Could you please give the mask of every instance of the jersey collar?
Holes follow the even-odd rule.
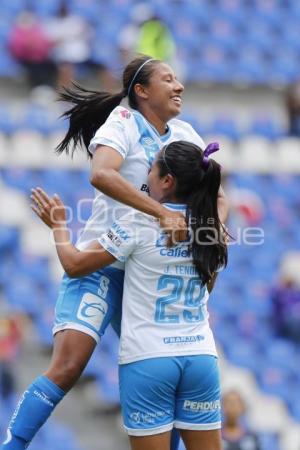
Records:
[[[186,204],[172,203],[163,203],[163,205],[167,208],[172,210],[185,211],[187,206]]]
[[[145,123],[151,130],[155,135],[158,138],[163,142],[166,142],[169,138],[171,134],[171,128],[168,124],[168,130],[164,135],[160,135],[154,126],[138,111],[136,110],[132,111],[137,115],[141,117]]]

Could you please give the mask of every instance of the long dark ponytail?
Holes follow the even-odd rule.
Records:
[[[64,113],[62,117],[69,120],[69,128],[64,138],[56,149],[57,153],[67,152],[68,154],[71,148],[72,155],[78,145],[85,147],[90,157],[91,155],[88,150],[89,143],[99,127],[104,123],[114,108],[121,104],[122,99],[128,96],[128,103],[133,109],[138,109],[138,104],[134,89],[136,83],[147,85],[154,69],[154,65],[160,62],[144,55],[136,58],[127,65],[123,73],[123,87],[121,92],[113,94],[107,92],[91,91],[84,88],[74,83],[72,88],[64,88],[59,95],[59,100],[70,103],[74,105]]]
[[[183,141],[175,141],[163,148],[158,157],[157,161],[160,172],[160,176],[164,176],[169,173],[175,178],[176,184],[176,188],[174,194],[178,201],[187,204],[187,220],[190,226],[192,232],[190,248],[193,258],[193,262],[202,281],[205,284],[210,280],[217,269],[227,264],[227,247],[224,241],[224,233],[226,233],[220,221],[218,214],[217,201],[221,180],[221,170],[219,165],[213,159],[209,159],[206,166],[203,162],[203,152],[197,145]]]

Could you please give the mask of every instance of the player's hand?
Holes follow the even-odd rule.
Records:
[[[186,240],[188,235],[188,229],[185,217],[181,212],[171,211],[163,207],[163,211],[159,218],[160,225],[168,235],[168,239],[167,244],[168,247],[178,244],[178,243]]]
[[[56,193],[53,197],[49,197],[47,193],[42,190],[42,189],[38,187],[32,190],[31,199],[35,202],[31,206],[32,209],[39,218],[49,227],[53,229],[65,227],[66,223],[66,209],[63,203]]]

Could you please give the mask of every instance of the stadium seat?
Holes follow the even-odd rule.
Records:
[[[283,402],[275,396],[265,395],[261,394],[251,398],[248,397],[248,401],[251,406],[255,406],[250,408],[248,414],[250,426],[259,432],[262,431],[264,432],[279,433],[281,434],[285,429],[286,426],[288,426],[289,420],[288,412]]]
[[[13,17],[15,16],[22,11],[25,5],[24,4],[24,0],[2,0],[1,3],[1,7],[4,12],[12,16]]]
[[[6,167],[6,166],[8,163],[10,155],[10,152],[8,146],[8,141],[4,133],[0,132],[0,168],[2,167]]]
[[[29,131],[19,131],[13,134],[10,139],[10,143],[11,151],[9,161],[9,166],[13,167],[28,168],[32,168],[36,169],[44,167],[46,163],[46,143],[43,137],[40,133],[33,131]]]
[[[258,135],[270,140],[277,139],[284,135],[284,131],[281,125],[277,124],[272,118],[267,115],[259,115],[254,118],[251,124],[249,129],[247,130],[247,134],[254,135]]]
[[[277,141],[277,157],[274,162],[277,172],[290,173],[300,174],[300,144],[299,139],[293,138],[285,138]]]
[[[241,140],[240,145],[240,154],[239,158],[237,162],[237,170],[258,173],[269,173],[274,166],[270,164],[270,160],[272,160],[272,154],[274,154],[274,151],[270,145],[270,141],[265,138],[260,137],[256,136],[248,136]]]
[[[280,450],[279,444],[280,445],[278,433],[272,433],[260,432],[258,436],[260,445],[262,450]]]
[[[0,77],[5,77],[7,78],[12,77],[16,78],[22,74],[22,70],[21,67],[16,61],[10,54],[5,46],[4,47],[0,41]]]
[[[213,135],[223,135],[233,140],[238,140],[241,136],[241,131],[240,131],[238,126],[234,119],[227,114],[225,113],[220,115],[218,115],[213,121],[212,120],[210,133]]]
[[[20,128],[23,130],[29,130],[46,135],[51,132],[55,130],[55,123],[57,119],[55,113],[50,110],[48,110],[43,107],[37,105],[33,104],[28,105],[22,113],[20,119]]]
[[[90,167],[89,162],[87,155],[85,151],[78,148],[72,158],[72,151],[69,156],[65,153],[58,155],[55,151],[55,149],[62,140],[65,134],[63,131],[57,131],[50,134],[47,141],[46,162],[46,166],[53,169],[58,168],[65,169],[82,170],[86,169],[87,171]]]
[[[218,142],[220,146],[220,151],[214,154],[212,157],[214,159],[220,164],[224,173],[229,173],[235,171],[236,167],[236,159],[238,158],[237,151],[237,146],[235,142],[227,136],[223,135],[217,135],[211,136],[207,135],[203,138],[207,144],[211,142]]]
[[[270,395],[275,395],[279,397],[285,402],[289,397],[290,387],[290,382],[291,380],[289,371],[285,368],[279,368],[276,364],[276,366],[266,363],[261,366],[260,371],[258,375],[259,384],[264,392]]]
[[[15,190],[6,187],[0,186],[0,210],[4,212],[0,214],[0,223],[7,226],[18,227],[22,227],[30,215],[30,211],[26,197],[21,193]]]
[[[27,221],[23,221],[22,231],[21,238],[21,244],[23,252],[28,253],[33,255],[50,257],[54,254],[56,254],[55,250],[55,246],[52,237],[51,230],[40,222],[38,219],[33,219],[34,213],[30,211],[29,204],[27,208],[29,212]]]
[[[239,339],[231,349],[229,349],[227,355],[232,364],[249,369],[255,374],[259,371],[259,368],[263,361],[259,357],[259,350],[255,346],[251,344],[251,340],[244,340]]]
[[[16,117],[15,118],[11,108],[11,107],[8,106],[4,104],[0,104],[0,130],[1,132],[6,134],[10,134],[16,131],[19,127],[18,121]]]

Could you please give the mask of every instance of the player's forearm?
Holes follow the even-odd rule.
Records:
[[[163,215],[164,209],[161,204],[140,192],[130,183],[123,178],[116,170],[110,169],[106,170],[100,170],[92,176],[91,182],[94,187],[115,200],[127,205],[152,216],[159,218]]]
[[[72,244],[70,240],[70,233],[67,227],[60,227],[53,229],[53,234],[56,246],[57,253],[60,261],[66,273],[71,277],[79,276],[77,273],[80,262],[80,252]]]
[[[74,278],[81,277],[92,273],[115,262],[116,258],[102,247],[96,240],[91,242],[89,246],[82,251],[77,249],[70,241],[70,233],[66,227],[62,227],[53,229],[54,238],[59,259],[65,271],[69,277]]]

